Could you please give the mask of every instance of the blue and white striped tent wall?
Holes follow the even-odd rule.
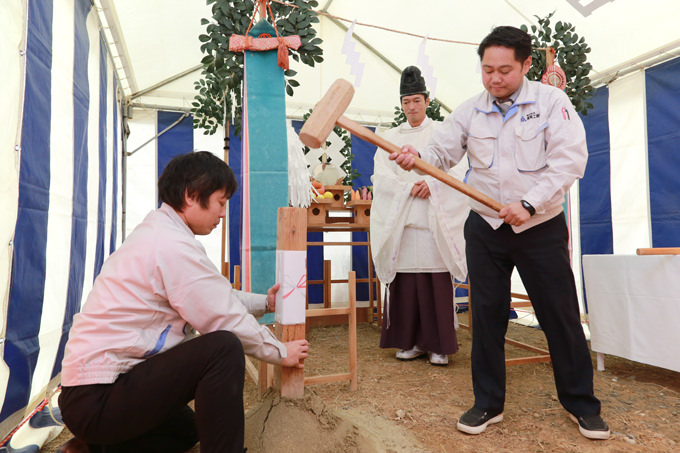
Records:
[[[583,118],[586,125],[590,156],[586,174],[580,184],[581,226],[581,254],[634,254],[637,247],[680,247],[680,154],[678,150],[678,137],[680,133],[680,59],[675,59],[625,78],[597,90],[593,111]]]
[[[133,154],[127,158],[126,215],[126,235],[130,233],[143,219],[151,211],[158,207],[157,188],[157,179],[171,158],[177,155],[197,150],[210,151],[223,160],[223,129],[219,127],[214,135],[205,135],[201,129],[193,129],[191,116],[176,112],[134,109],[132,116],[128,124],[130,132],[127,142],[128,152]],[[208,255],[217,268],[221,269],[222,226],[220,226],[207,236],[196,236],[204,246]],[[156,140],[149,140],[162,133]]]
[[[96,15],[89,0],[59,0],[49,1],[3,0],[0,4],[0,58],[3,70],[2,96],[3,114],[0,154],[2,197],[0,294],[2,298],[3,361],[0,367],[0,434],[6,435],[43,400],[48,386],[58,384],[64,345],[74,314],[78,312],[104,260],[120,244],[120,200],[119,117],[113,66],[102,40]]]
[[[638,72],[598,89],[593,100],[594,108],[583,120],[586,128],[589,151],[589,160],[585,175],[578,187],[580,209],[576,213],[580,218],[580,247],[576,256],[587,254],[635,254],[636,249],[642,247],[680,247],[680,155],[677,142],[680,131],[680,59],[675,59],[646,70]]]

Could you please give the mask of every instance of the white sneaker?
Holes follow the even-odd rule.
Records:
[[[396,358],[400,360],[411,360],[419,357],[425,354],[426,352],[420,349],[415,345],[412,349],[408,350],[401,350],[396,353]]]
[[[432,365],[444,366],[448,365],[448,356],[443,354],[439,354],[430,352],[428,353],[429,361]]]

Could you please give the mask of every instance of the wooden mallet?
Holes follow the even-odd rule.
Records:
[[[343,128],[366,141],[390,153],[401,153],[400,147],[384,139],[365,127],[343,116],[343,114],[350,103],[354,93],[353,86],[347,81],[343,79],[337,79],[316,106],[302,128],[299,135],[301,141],[311,148],[320,148],[326,140],[335,125]],[[477,201],[497,211],[504,206],[497,201],[415,156],[415,168],[435,178]]]

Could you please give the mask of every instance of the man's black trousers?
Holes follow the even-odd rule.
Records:
[[[520,233],[515,233],[507,223],[495,230],[476,212],[471,211],[465,225],[466,252],[471,289],[472,343],[471,360],[475,407],[493,412],[502,411],[504,407],[506,386],[504,339],[509,321],[511,276],[516,267],[529,296],[539,323],[547,338],[559,401],[571,413],[577,416],[600,414],[600,403],[593,392],[593,366],[586,340],[581,326],[577,294],[568,251],[568,232],[563,214]]]

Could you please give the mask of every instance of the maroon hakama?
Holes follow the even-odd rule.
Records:
[[[457,352],[458,346],[454,320],[454,300],[452,278],[448,272],[439,272],[435,273],[397,273],[394,280],[389,284],[389,302],[383,314],[382,330],[380,348],[395,348],[407,350],[417,346],[424,351],[447,355]]]

